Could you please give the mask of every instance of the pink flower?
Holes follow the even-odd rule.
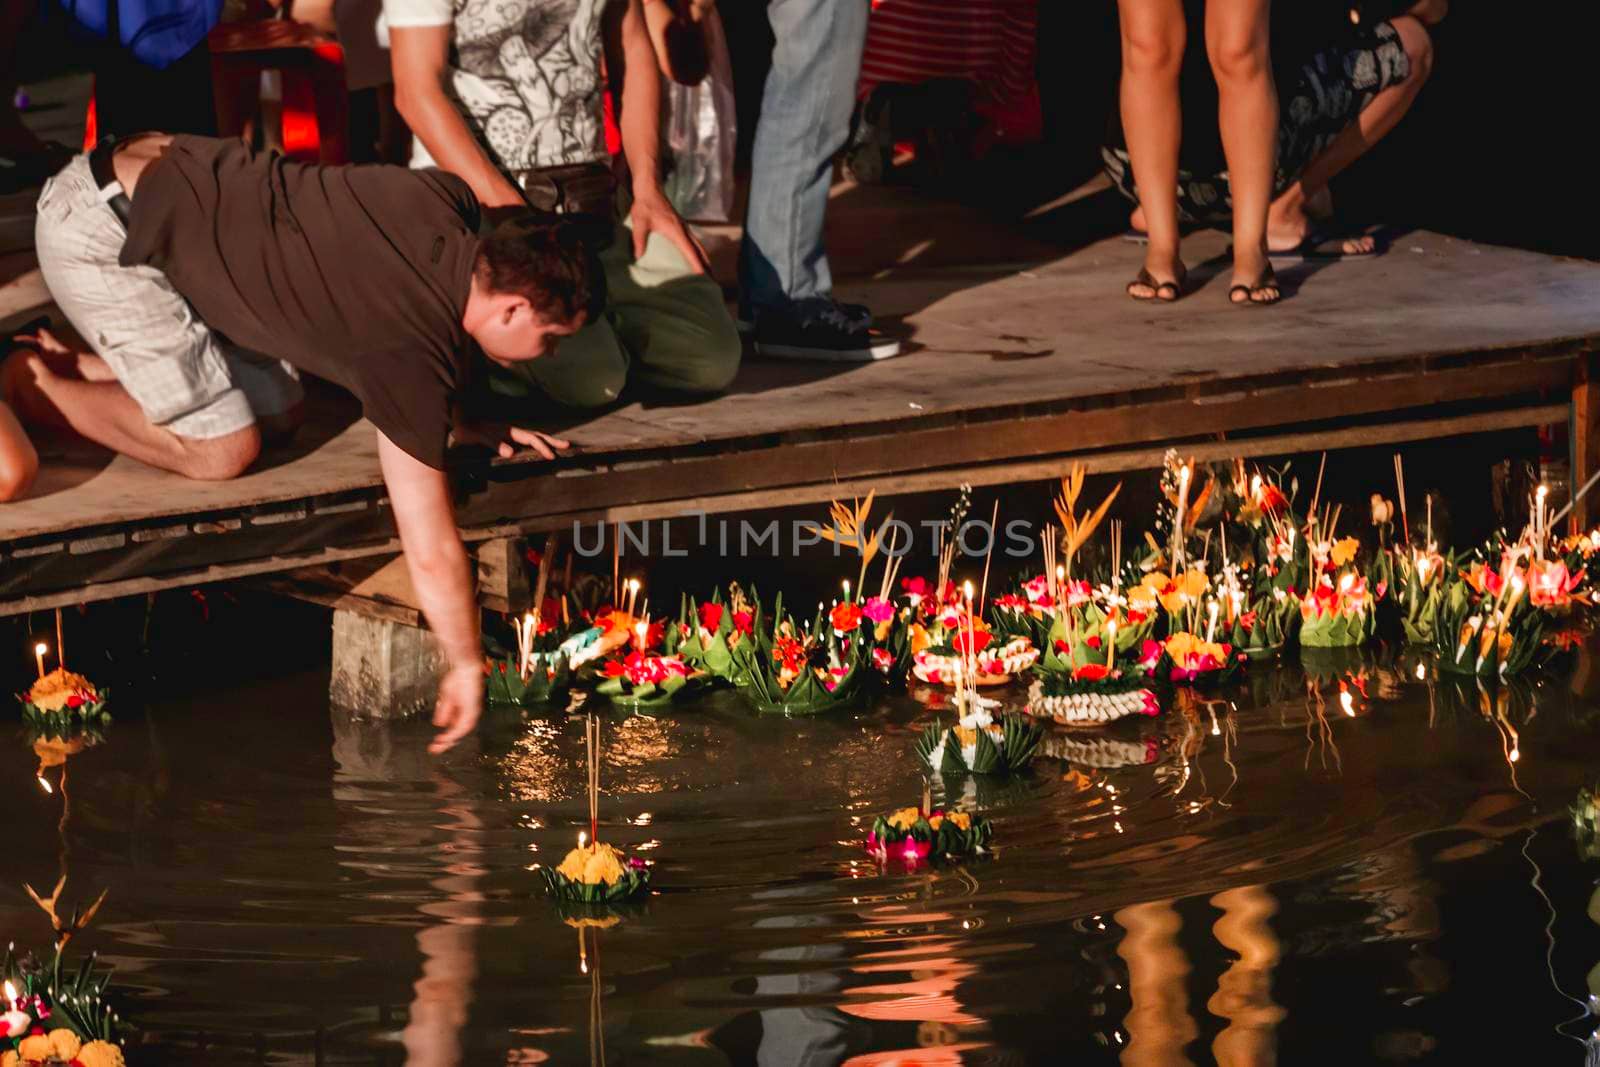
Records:
[[[901,579],[901,592],[907,597],[913,606],[917,605],[932,592],[930,584],[926,579],[919,577]]]
[[[871,654],[874,667],[884,673],[888,673],[894,666],[895,658],[887,649],[880,647],[874,647]]]
[[[893,604],[887,599],[880,597],[870,597],[864,604],[863,613],[865,617],[874,623],[880,623],[888,621],[894,617],[895,611]]]

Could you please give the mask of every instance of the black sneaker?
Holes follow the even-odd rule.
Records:
[[[755,329],[755,351],[766,358],[853,362],[869,362],[890,358],[900,353],[900,342],[873,330],[870,312],[860,305],[841,304],[829,298],[813,298],[760,312]]]

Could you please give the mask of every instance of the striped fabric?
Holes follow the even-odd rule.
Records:
[[[863,99],[880,83],[918,84],[932,79],[951,78],[970,80],[979,88],[980,110],[1004,111],[1027,106],[1035,94],[1037,0],[873,0],[858,94]]]

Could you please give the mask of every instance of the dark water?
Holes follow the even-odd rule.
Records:
[[[1496,696],[1415,677],[1416,663],[1330,665],[1308,684],[1300,669],[1262,671],[1226,699],[1108,734],[1094,759],[1043,759],[1022,779],[934,783],[947,802],[975,805],[996,821],[998,856],[960,869],[880,875],[858,846],[874,813],[917,802],[922,780],[910,749],[925,708],[906,698],[855,716],[811,722],[753,718],[724,694],[659,719],[607,716],[603,837],[653,858],[658,896],[616,926],[579,933],[541,895],[533,864],[559,862],[584,818],[581,719],[497,717],[469,749],[432,760],[421,723],[392,728],[330,718],[318,674],[176,700],[126,701],[108,738],[68,762],[67,806],[35,782],[36,757],[19,736],[0,750],[0,802],[12,840],[0,901],[4,929],[20,942],[44,943],[47,923],[20,890],[71,872],[64,900],[111,894],[82,943],[116,964],[125,1015],[140,1025],[135,1063],[520,1063],[779,1064],[1219,1064],[1584,1063],[1589,973],[1600,961],[1600,861],[1584,859],[1565,809],[1600,760],[1600,711],[1569,691],[1587,685],[1589,667]],[[1354,699],[1347,715],[1337,694],[1343,677]]]

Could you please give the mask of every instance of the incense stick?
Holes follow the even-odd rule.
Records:
[[[1410,544],[1408,519],[1407,514],[1406,493],[1403,469],[1403,460],[1401,454],[1397,452],[1394,455],[1394,461],[1400,510],[1402,515],[1403,533],[1406,543]]]
[[[55,617],[58,641],[57,645],[58,667],[61,671],[65,672],[64,634],[61,608],[57,607],[55,611]]]
[[[586,719],[586,744],[588,763],[588,797],[591,847],[597,840],[599,776],[599,754],[600,726],[598,718],[591,713]]]
[[[998,517],[998,499],[995,500],[993,509],[989,534],[988,546],[980,589],[979,606],[980,612],[986,600],[987,583],[995,540]]]

